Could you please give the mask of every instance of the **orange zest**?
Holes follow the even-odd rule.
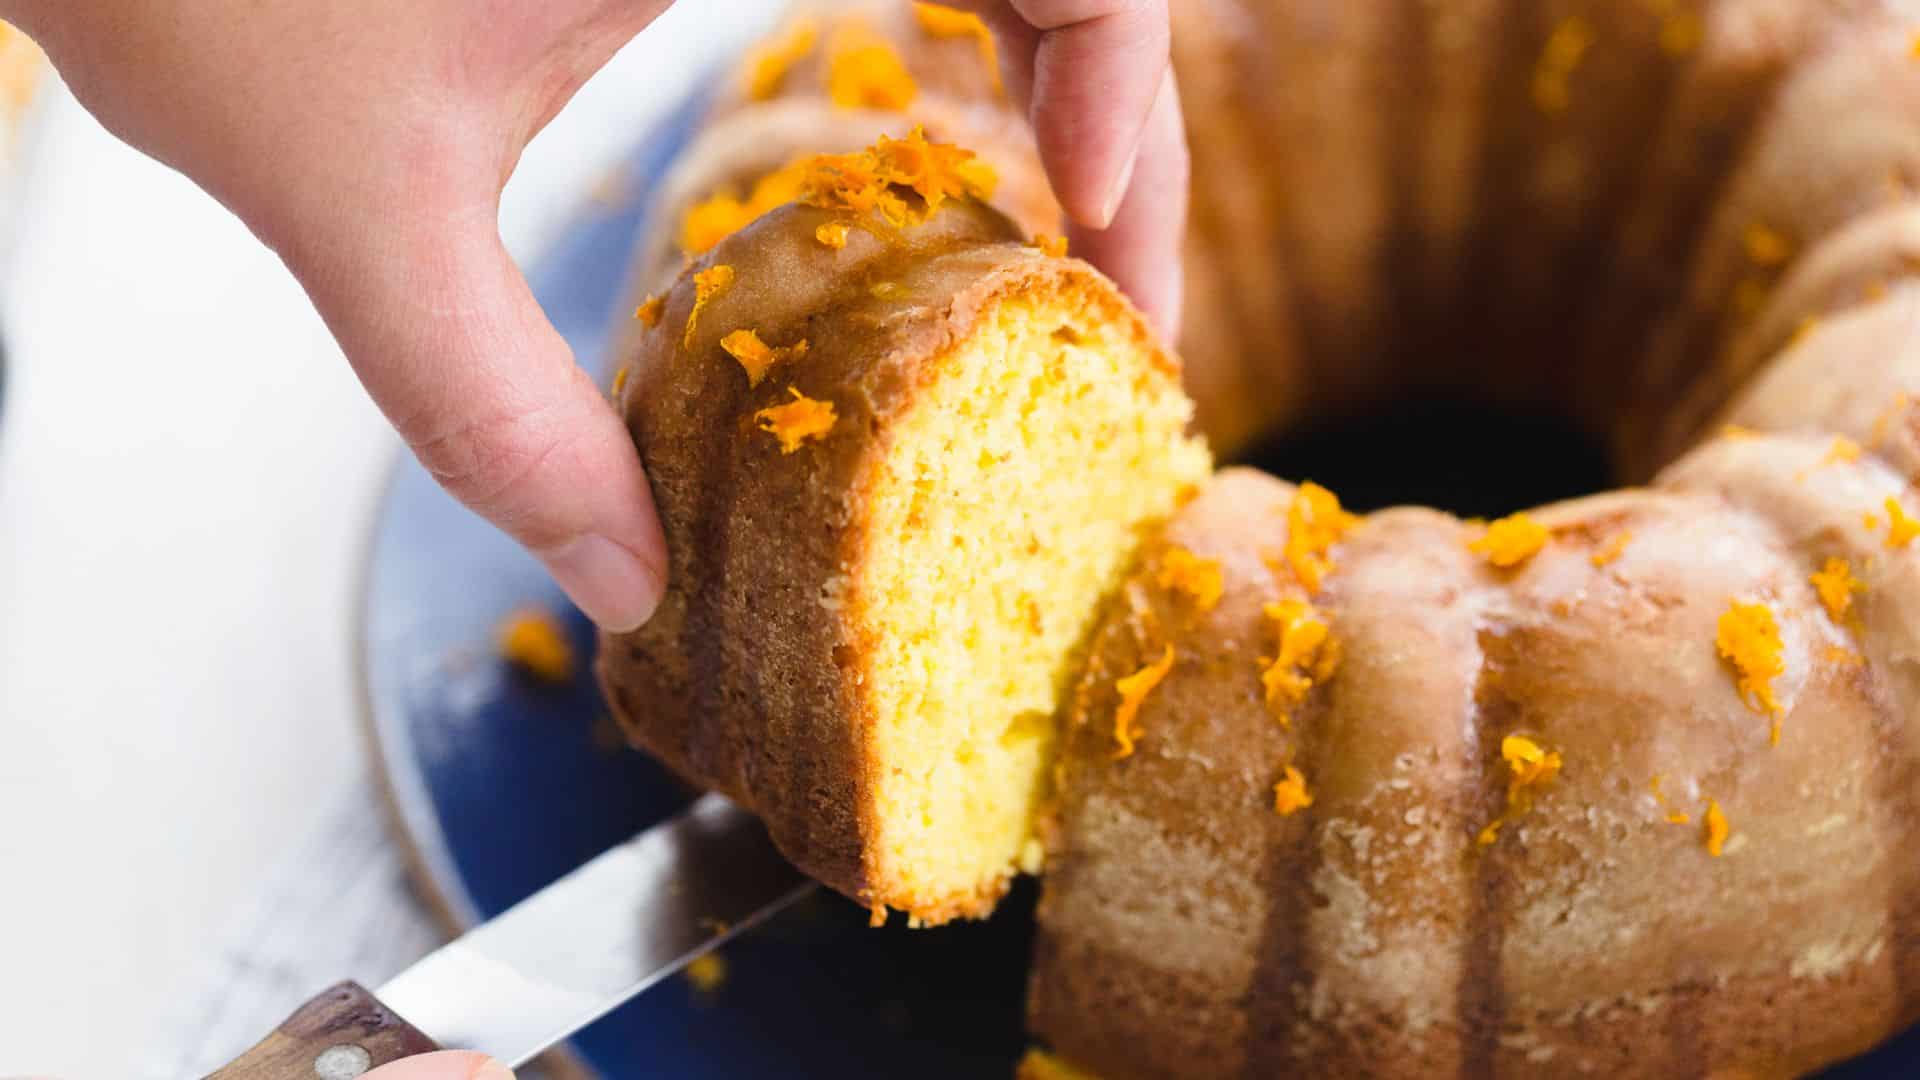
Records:
[[[754,420],[761,429],[774,435],[779,441],[783,454],[790,454],[798,450],[806,440],[824,438],[838,420],[832,402],[811,399],[792,386],[788,389],[794,400],[783,404],[758,410],[754,415]]]
[[[1264,667],[1261,678],[1266,704],[1283,727],[1290,726],[1292,710],[1303,702],[1313,687],[1328,681],[1337,670],[1341,657],[1339,645],[1332,637],[1329,625],[1311,604],[1297,597],[1265,605],[1264,614],[1275,623],[1278,635],[1278,655]]]
[[[720,264],[694,273],[695,300],[689,315],[683,339],[683,348],[692,349],[698,318],[712,300],[726,292],[735,282],[735,272],[730,265]]]
[[[1563,758],[1559,752],[1545,749],[1531,737],[1510,733],[1501,742],[1501,755],[1509,770],[1505,810],[1478,834],[1476,842],[1484,847],[1495,843],[1503,826],[1530,809],[1539,792],[1555,779],[1563,769]]]
[[[1810,579],[1833,622],[1845,624],[1852,610],[1854,596],[1866,592],[1866,586],[1852,575],[1848,560],[1836,557],[1828,557],[1821,570],[1811,575]]]
[[[1888,515],[1888,534],[1885,541],[1889,548],[1904,548],[1910,545],[1916,537],[1920,537],[1920,522],[1908,515],[1899,499],[1890,495],[1885,501],[1884,505]]]
[[[1719,618],[1716,640],[1717,653],[1733,668],[1741,697],[1753,710],[1771,718],[1770,744],[1778,745],[1780,738],[1780,719],[1784,710],[1774,695],[1772,683],[1785,672],[1784,646],[1774,613],[1765,604],[1736,602]]]
[[[1289,816],[1313,804],[1313,797],[1308,789],[1304,775],[1296,767],[1289,765],[1284,767],[1283,778],[1274,785],[1275,811],[1282,816]]]
[[[1147,696],[1170,672],[1175,660],[1175,651],[1170,643],[1165,646],[1162,658],[1116,681],[1115,687],[1122,698],[1115,710],[1114,733],[1117,744],[1114,759],[1121,759],[1132,755],[1139,733],[1133,725],[1138,712]]]
[[[998,180],[993,170],[967,149],[928,140],[923,127],[915,126],[905,138],[896,140],[882,135],[871,148],[851,154],[815,155],[798,164],[798,201],[821,208],[859,213],[877,212],[883,220],[896,227],[919,224],[939,211],[947,200],[982,200],[990,198]]]
[[[850,232],[850,226],[844,222],[827,222],[817,227],[815,231],[815,240],[827,248],[838,251],[845,248]]]
[[[552,615],[542,609],[528,607],[513,612],[500,624],[497,634],[498,654],[509,663],[542,681],[556,684],[570,682],[576,669],[576,659],[573,647],[565,632]]]
[[[1672,809],[1665,799],[1662,789],[1663,776],[1656,774],[1651,778],[1650,785],[1653,796],[1665,816],[1665,820],[1671,824],[1688,824],[1691,819],[1687,813]]]
[[[615,373],[611,382],[610,395],[616,402],[621,396],[630,375],[630,366],[622,365]]]
[[[739,362],[748,375],[750,386],[757,387],[770,369],[779,362],[805,355],[809,344],[803,339],[790,346],[776,348],[768,346],[751,328],[731,332],[722,339],[721,347]]]
[[[744,91],[751,100],[762,101],[775,96],[781,89],[789,72],[812,52],[818,39],[818,24],[814,19],[804,18],[796,21],[782,33],[764,42],[747,55],[743,72]]]
[[[899,53],[890,43],[862,23],[850,21],[835,30],[829,43],[828,76],[828,96],[835,105],[844,108],[867,108],[902,112],[913,103],[918,93],[918,86]]]
[[[1335,567],[1329,552],[1360,520],[1357,516],[1344,511],[1333,492],[1315,483],[1305,482],[1295,491],[1287,512],[1288,533],[1284,549],[1284,559],[1302,586],[1310,593],[1319,591],[1326,575]]]
[[[1590,563],[1597,568],[1605,567],[1618,560],[1624,553],[1633,538],[1633,533],[1624,530],[1615,534],[1590,555]]]
[[[696,992],[703,995],[710,995],[716,992],[725,981],[728,969],[724,957],[716,950],[711,950],[687,962],[683,974]]]
[[[1711,857],[1721,857],[1730,832],[1729,823],[1717,800],[1710,799],[1703,821],[1705,847]]]
[[[634,317],[646,327],[650,329],[658,326],[662,318],[664,310],[664,299],[659,296],[649,296],[635,309]]]
[[[1065,257],[1068,253],[1068,242],[1066,237],[1046,234],[1039,234],[1034,237],[1033,246],[1050,257]]]
[[[993,37],[987,25],[978,15],[936,3],[916,2],[914,6],[916,18],[922,30],[932,36],[941,38],[968,37],[976,41],[982,63],[988,73],[992,89],[997,95],[1003,92],[998,56]]]
[[[1160,586],[1184,594],[1200,612],[1210,611],[1218,602],[1223,592],[1224,582],[1221,565],[1217,560],[1200,557],[1185,548],[1176,546],[1169,549],[1164,556],[1156,580]]]
[[[1489,564],[1498,568],[1509,569],[1524,563],[1544,548],[1550,537],[1549,531],[1523,512],[1490,523],[1480,537],[1469,543],[1469,550],[1483,556]]]

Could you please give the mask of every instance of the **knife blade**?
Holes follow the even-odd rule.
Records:
[[[609,850],[394,976],[372,995],[352,984],[337,985],[306,1004],[275,1032],[214,1078],[312,1077],[329,1053],[327,1076],[351,1076],[386,1061],[438,1047],[481,1050],[515,1068],[698,957],[782,910],[818,887],[781,858],[757,821],[720,796],[707,794],[682,813]]]

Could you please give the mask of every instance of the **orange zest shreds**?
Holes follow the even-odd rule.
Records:
[[[829,43],[828,94],[834,105],[844,108],[869,108],[893,111],[906,110],[917,97],[918,87],[898,51],[886,40],[861,23],[848,22],[835,30]]]
[[[764,42],[748,54],[743,71],[744,90],[751,100],[763,101],[777,95],[792,68],[806,58],[814,50],[818,37],[818,25],[814,19],[798,19],[782,33]]]
[[[635,309],[634,317],[649,329],[657,327],[661,320],[664,310],[664,298],[657,296],[649,296]]]
[[[794,453],[806,440],[823,438],[833,427],[837,419],[834,405],[829,401],[819,401],[805,396],[796,388],[790,386],[789,391],[794,400],[756,411],[754,418],[759,428],[776,436],[783,454]]]
[[[1865,592],[1866,586],[1852,575],[1849,562],[1843,558],[1829,557],[1821,570],[1812,575],[1810,580],[1831,618],[1837,623],[1845,623],[1851,611],[1854,596]]]
[[[1774,720],[1769,742],[1777,746],[1779,739],[1779,720],[1784,710],[1773,695],[1772,682],[1785,672],[1784,646],[1776,620],[1771,610],[1764,604],[1736,602],[1719,618],[1716,642],[1717,652],[1734,670],[1740,695],[1750,708]]]
[[[697,256],[704,253],[734,233],[775,208],[798,199],[813,158],[809,155],[792,160],[757,179],[745,198],[728,191],[718,192],[688,208],[682,219],[680,244],[685,254]]]
[[[1669,55],[1677,57],[1689,55],[1699,47],[1704,38],[1704,25],[1700,17],[1692,12],[1674,12],[1662,19],[1658,40],[1660,48]]]
[[[1492,522],[1480,537],[1469,543],[1469,550],[1482,555],[1490,565],[1504,569],[1515,567],[1525,562],[1544,548],[1550,537],[1549,531],[1523,512]]]
[[[711,994],[717,991],[725,981],[728,969],[724,957],[717,951],[709,951],[688,962],[683,970],[685,976],[696,992],[703,994]]]
[[[1870,532],[1878,531],[1882,527],[1883,523],[1879,516],[1869,511],[1862,514],[1862,520],[1864,528]]]
[[[1304,775],[1293,765],[1284,766],[1283,778],[1274,785],[1275,811],[1282,816],[1289,816],[1313,804],[1313,797],[1308,789]]]
[[[1165,646],[1162,658],[1116,681],[1115,687],[1121,698],[1115,712],[1114,731],[1117,747],[1113,758],[1122,759],[1132,755],[1139,732],[1134,728],[1134,721],[1146,697],[1169,673],[1174,663],[1176,653],[1170,643]]]
[[[1662,791],[1662,775],[1656,774],[1651,778],[1650,787],[1654,798],[1665,815],[1665,820],[1671,824],[1688,824],[1691,819],[1687,813],[1672,809],[1666,800]]]
[[[750,385],[757,387],[768,371],[778,363],[805,355],[809,347],[804,338],[791,346],[771,347],[764,343],[753,329],[731,331],[721,342],[722,348],[739,362],[749,377]]]
[[[845,249],[851,228],[846,222],[828,222],[817,227],[815,231],[815,240],[826,247],[835,251]]]
[[[1301,599],[1292,597],[1265,605],[1264,614],[1276,624],[1279,654],[1265,666],[1261,677],[1266,704],[1283,727],[1290,726],[1292,708],[1302,703],[1314,685],[1328,681],[1337,670],[1341,654],[1327,623],[1312,605]]]
[[[1889,406],[1877,416],[1873,425],[1868,444],[1869,448],[1877,448],[1883,444],[1891,433],[1895,424],[1910,407],[1912,399],[1906,391],[1897,392]]]
[[[1888,515],[1888,534],[1885,541],[1889,548],[1904,548],[1910,545],[1916,537],[1920,537],[1920,522],[1909,516],[1897,497],[1889,496],[1884,505]]]
[[[1033,245],[1044,254],[1053,257],[1065,257],[1068,253],[1068,242],[1066,236],[1055,236],[1047,234],[1039,234],[1034,237]]]
[[[1537,793],[1558,776],[1564,764],[1560,752],[1546,750],[1530,737],[1511,733],[1502,739],[1501,755],[1509,769],[1505,810],[1479,833],[1476,839],[1478,844],[1485,846],[1495,843],[1503,826],[1529,810]]]
[[[1295,492],[1287,512],[1288,534],[1284,550],[1284,558],[1301,585],[1310,593],[1319,591],[1326,575],[1335,567],[1329,556],[1331,548],[1358,523],[1359,517],[1343,510],[1336,494],[1317,484],[1305,481]]]
[[[611,397],[617,401],[620,397],[630,376],[630,366],[622,365],[615,373],[611,383],[610,392]]]
[[[993,37],[986,23],[977,15],[937,3],[916,2],[914,6],[917,20],[922,30],[935,37],[971,37],[976,41],[983,66],[988,73],[991,86],[995,94],[1003,93],[1003,84],[1000,72],[998,55]]]
[[[1224,580],[1221,565],[1217,560],[1200,557],[1181,547],[1172,547],[1165,553],[1157,579],[1161,587],[1178,591],[1188,597],[1196,608],[1203,612],[1211,610],[1218,602],[1223,592]]]
[[[815,155],[796,162],[796,199],[819,208],[863,213],[876,212],[894,228],[919,224],[938,211],[947,200],[988,200],[997,184],[996,173],[970,151],[952,145],[928,141],[923,128],[916,126],[905,138],[897,140],[882,135],[871,148],[851,154]],[[918,206],[908,200],[908,194],[918,195]]]
[[[1590,556],[1590,563],[1597,568],[1604,567],[1618,560],[1624,553],[1633,538],[1633,533],[1624,530],[1613,535]]]
[[[1821,460],[1820,464],[1852,463],[1859,461],[1864,449],[1856,442],[1845,436],[1836,436],[1828,451]]]
[[[573,647],[564,630],[550,613],[536,608],[524,608],[511,613],[500,625],[497,632],[498,653],[504,660],[543,681],[551,683],[565,683],[571,680],[576,669],[576,659]]]
[[[1750,262],[1757,266],[1767,268],[1780,266],[1790,259],[1793,252],[1793,245],[1785,236],[1761,222],[1755,222],[1748,225],[1743,235],[1743,249]]]
[[[683,347],[691,349],[699,317],[708,304],[732,286],[735,280],[735,272],[730,265],[719,264],[697,272],[694,276],[695,300],[689,315],[683,339]]]
[[[1721,427],[1720,436],[1726,439],[1748,439],[1756,437],[1760,434],[1753,429],[1739,424],[1728,423]]]
[[[1728,821],[1717,800],[1710,799],[1704,818],[1704,837],[1707,850],[1711,857],[1721,857],[1730,831]]]
[[[1551,114],[1564,112],[1570,103],[1569,81],[1584,55],[1593,43],[1593,31],[1585,20],[1577,16],[1570,16],[1560,21],[1549,36],[1533,72],[1531,90],[1533,102],[1540,111]]]

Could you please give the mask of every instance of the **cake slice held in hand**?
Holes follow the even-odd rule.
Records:
[[[1040,251],[981,199],[993,180],[966,152],[913,137],[812,162],[799,197],[717,244],[680,277],[630,359],[619,402],[649,470],[670,545],[670,590],[658,616],[642,630],[603,641],[600,672],[610,702],[635,742],[699,785],[721,791],[764,817],[779,847],[803,869],[872,908],[929,924],[986,914],[1019,870],[1038,868],[1032,826],[1050,779],[1056,710],[1100,600],[1128,569],[1143,532],[1169,515],[1209,474],[1209,452],[1188,431],[1192,406],[1179,387],[1179,367],[1117,290],[1084,263]]]

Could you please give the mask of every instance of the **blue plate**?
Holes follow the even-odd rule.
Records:
[[[397,464],[370,543],[362,611],[362,673],[373,745],[423,888],[449,922],[461,928],[498,913],[595,854],[679,809],[690,794],[650,760],[620,747],[588,672],[564,687],[537,684],[503,668],[493,652],[494,629],[508,613],[531,602],[561,614],[580,656],[592,655],[593,633],[528,555],[440,491],[416,462]],[[709,996],[673,979],[605,1017],[573,1040],[578,1056],[607,1077],[1008,1077],[1024,1042],[1021,1019],[1033,897],[1031,885],[1020,887],[991,921],[930,932],[867,929],[867,912],[833,895],[820,894],[727,947],[727,981]],[[639,147],[619,201],[589,207],[531,276],[534,291],[581,361],[605,376],[611,318],[654,186],[698,119],[691,102]],[[1359,506],[1414,499],[1486,514],[1603,484],[1597,460],[1572,444],[1558,462],[1488,499],[1482,478],[1513,471],[1474,467],[1469,446],[1455,472],[1409,488],[1404,455],[1385,471],[1347,472],[1383,444],[1379,428],[1297,438],[1257,456],[1285,475],[1313,475],[1333,482]],[[1920,1075],[1920,1032],[1831,1075],[1853,1079]],[[1427,424],[1456,444],[1460,432],[1498,429],[1428,411],[1381,421],[1402,447]],[[1513,444],[1495,437],[1485,444],[1489,456]]]

